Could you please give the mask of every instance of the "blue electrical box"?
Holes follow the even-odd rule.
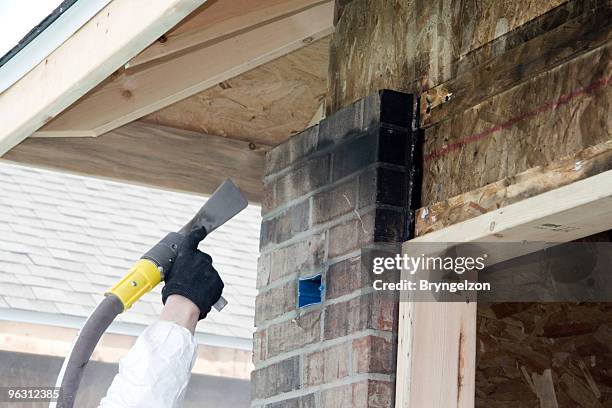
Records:
[[[321,273],[313,276],[298,279],[298,291],[297,289],[298,307],[300,308],[315,304],[321,303],[322,297],[323,287],[321,279]]]

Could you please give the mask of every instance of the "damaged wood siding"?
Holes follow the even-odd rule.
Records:
[[[425,130],[424,171],[422,203],[428,205],[474,189],[540,165],[548,165],[561,157],[575,154],[585,148],[610,139],[612,135],[612,121],[609,111],[612,92],[609,87],[611,62],[610,57],[610,44],[592,51],[559,67],[541,74],[518,86],[494,96],[462,113]]]
[[[569,184],[612,169],[612,139],[603,143],[589,147],[574,155],[562,158],[549,166],[538,166],[510,177],[506,177],[493,183],[420,209],[416,212],[415,235],[420,236],[478,216],[525,199]]]
[[[435,2],[354,0],[344,10],[331,46],[330,71],[331,111],[373,88],[393,88],[421,95],[421,125],[425,130],[423,191],[422,203],[430,205],[525,171],[536,166],[548,166],[556,160],[610,139],[611,135],[609,112],[610,51],[612,31],[608,23],[612,15],[612,6],[605,0],[575,0],[561,4],[557,2],[457,2],[441,0]]]
[[[421,91],[437,85],[455,76],[461,59],[467,54],[535,18],[564,3],[563,0],[480,1],[442,0],[435,1],[419,0],[355,0],[344,7],[331,43],[330,66],[330,99],[328,107],[332,112],[378,89],[387,88],[410,92]]]

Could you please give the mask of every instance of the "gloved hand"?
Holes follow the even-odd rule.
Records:
[[[183,296],[193,302],[200,310],[199,320],[204,319],[208,313],[221,296],[224,285],[218,273],[212,265],[212,258],[207,254],[197,249],[199,243],[206,235],[205,228],[198,228],[193,230],[187,235],[178,249],[178,255],[171,269],[164,277],[165,285],[162,290],[162,300],[165,305],[167,297],[174,294]]]

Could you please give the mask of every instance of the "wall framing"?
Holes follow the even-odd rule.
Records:
[[[465,408],[474,407],[476,336],[476,304],[402,302],[399,308],[398,350],[396,390],[396,408],[411,408],[423,406],[434,408],[450,407]],[[411,243],[442,242],[519,242],[524,241],[567,242],[612,229],[612,169],[601,173],[523,200],[499,209],[427,234],[404,243],[403,252],[409,251]],[[527,251],[520,251],[512,256],[526,255]]]

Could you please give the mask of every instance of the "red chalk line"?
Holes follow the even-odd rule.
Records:
[[[569,102],[577,97],[592,93],[596,90],[609,85],[612,77],[598,79],[592,82],[588,85],[577,89],[567,94],[560,96],[558,99],[546,102],[538,107],[534,110],[515,116],[504,122],[490,127],[482,131],[463,138],[458,141],[431,152],[424,155],[424,161],[441,157],[464,146],[480,140],[502,130],[510,127],[523,120],[540,114],[546,111],[553,110]]]

